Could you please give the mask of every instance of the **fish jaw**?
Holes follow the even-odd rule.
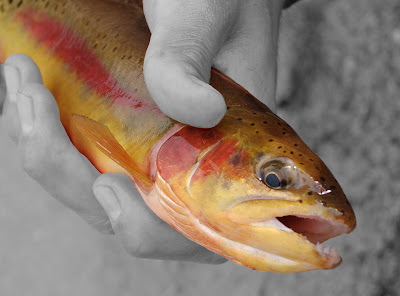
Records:
[[[354,225],[348,225],[337,210],[326,208],[317,204],[313,206],[302,206],[295,202],[280,200],[266,199],[262,200],[258,197],[253,200],[247,200],[234,206],[226,211],[226,217],[231,223],[219,218],[217,227],[221,229],[221,225],[231,225],[223,228],[223,232],[232,239],[261,250],[299,263],[305,271],[313,269],[330,269],[336,267],[342,260],[336,249],[320,244],[329,239],[354,230]],[[283,265],[279,272],[287,272]]]

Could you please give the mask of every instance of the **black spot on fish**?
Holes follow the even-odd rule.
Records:
[[[311,195],[313,194],[312,191],[310,191],[306,194]]]
[[[227,110],[228,110],[232,107],[229,106],[227,106]]]
[[[302,156],[302,154],[298,154],[298,156]]]
[[[343,209],[341,212],[342,215],[345,215],[345,211]]]
[[[287,132],[282,132],[282,135],[285,135],[286,133]]]
[[[286,150],[284,150],[283,153],[286,153]]]
[[[121,60],[124,60],[126,56],[124,54],[121,58]]]
[[[258,152],[255,156],[256,160],[260,160],[264,155],[264,153],[260,151],[261,152]]]
[[[325,182],[326,180],[322,175],[320,178],[321,181]]]
[[[268,124],[268,122],[267,121],[263,121],[264,124]]]
[[[98,45],[99,44],[94,44],[93,48],[96,49]]]
[[[281,126],[281,123],[279,122],[278,121],[277,125]]]
[[[242,156],[239,152],[238,154],[236,154],[232,156],[231,155],[230,162],[231,164],[235,166],[241,165],[240,164],[242,161]]]
[[[290,154],[294,154],[293,150],[292,152],[291,150]]]
[[[269,142],[273,142],[274,140],[273,139],[269,139]]]
[[[336,186],[334,185],[332,185],[328,188],[332,189],[336,189]]]
[[[256,131],[257,135],[259,132],[260,131]]]
[[[301,165],[304,165],[304,163],[300,162]]]
[[[296,143],[293,145],[296,147],[299,145]]]
[[[117,48],[116,46],[113,50],[114,53],[117,49]]]
[[[242,121],[242,118],[237,118],[237,120]]]
[[[283,146],[278,146],[278,149],[281,149],[282,147]]]
[[[252,113],[255,115],[257,115],[257,113],[255,112]]]
[[[132,57],[132,56],[131,54],[128,58],[129,61]]]
[[[321,202],[323,206],[326,206],[327,203],[324,201]]]
[[[300,203],[304,202],[302,200],[298,200],[299,204]]]
[[[309,160],[312,161],[314,160],[310,158]]]
[[[249,124],[252,126],[253,126],[256,124],[254,123]]]

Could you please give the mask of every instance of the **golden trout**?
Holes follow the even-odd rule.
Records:
[[[213,68],[210,84],[225,97],[228,110],[222,121],[212,129],[200,129],[181,124],[164,115],[153,101],[144,83],[142,65],[150,35],[140,3],[133,1],[89,0],[55,0],[49,1],[27,0],[0,0],[0,62],[13,53],[26,53],[38,64],[46,85],[56,98],[62,123],[73,143],[101,173],[112,172],[128,174],[150,209],[171,226],[193,241],[239,264],[253,269],[276,272],[298,272],[317,269],[329,269],[338,265],[342,259],[334,249],[320,244],[328,239],[353,230],[356,224],[354,213],[339,184],[324,163],[308,148],[291,127],[243,88]]]

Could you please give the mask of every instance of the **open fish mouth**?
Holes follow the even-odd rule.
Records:
[[[336,266],[341,262],[341,258],[337,251],[333,248],[328,246],[324,246],[322,242],[342,234],[348,232],[349,228],[343,223],[334,221],[314,215],[294,214],[272,218],[259,222],[251,223],[251,225],[261,227],[270,227],[297,234],[302,236],[307,241],[315,246],[315,249],[326,261],[327,266]]]
[[[277,220],[281,223],[287,228],[307,238],[307,240],[313,243],[313,244],[317,244],[339,235],[345,233],[348,227],[341,223],[335,222],[316,216],[292,215],[286,215],[288,216],[276,217]]]

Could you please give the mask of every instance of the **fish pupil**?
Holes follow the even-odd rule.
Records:
[[[271,173],[267,175],[265,181],[268,186],[272,188],[279,188],[281,186],[281,182],[277,175],[273,173]]]

